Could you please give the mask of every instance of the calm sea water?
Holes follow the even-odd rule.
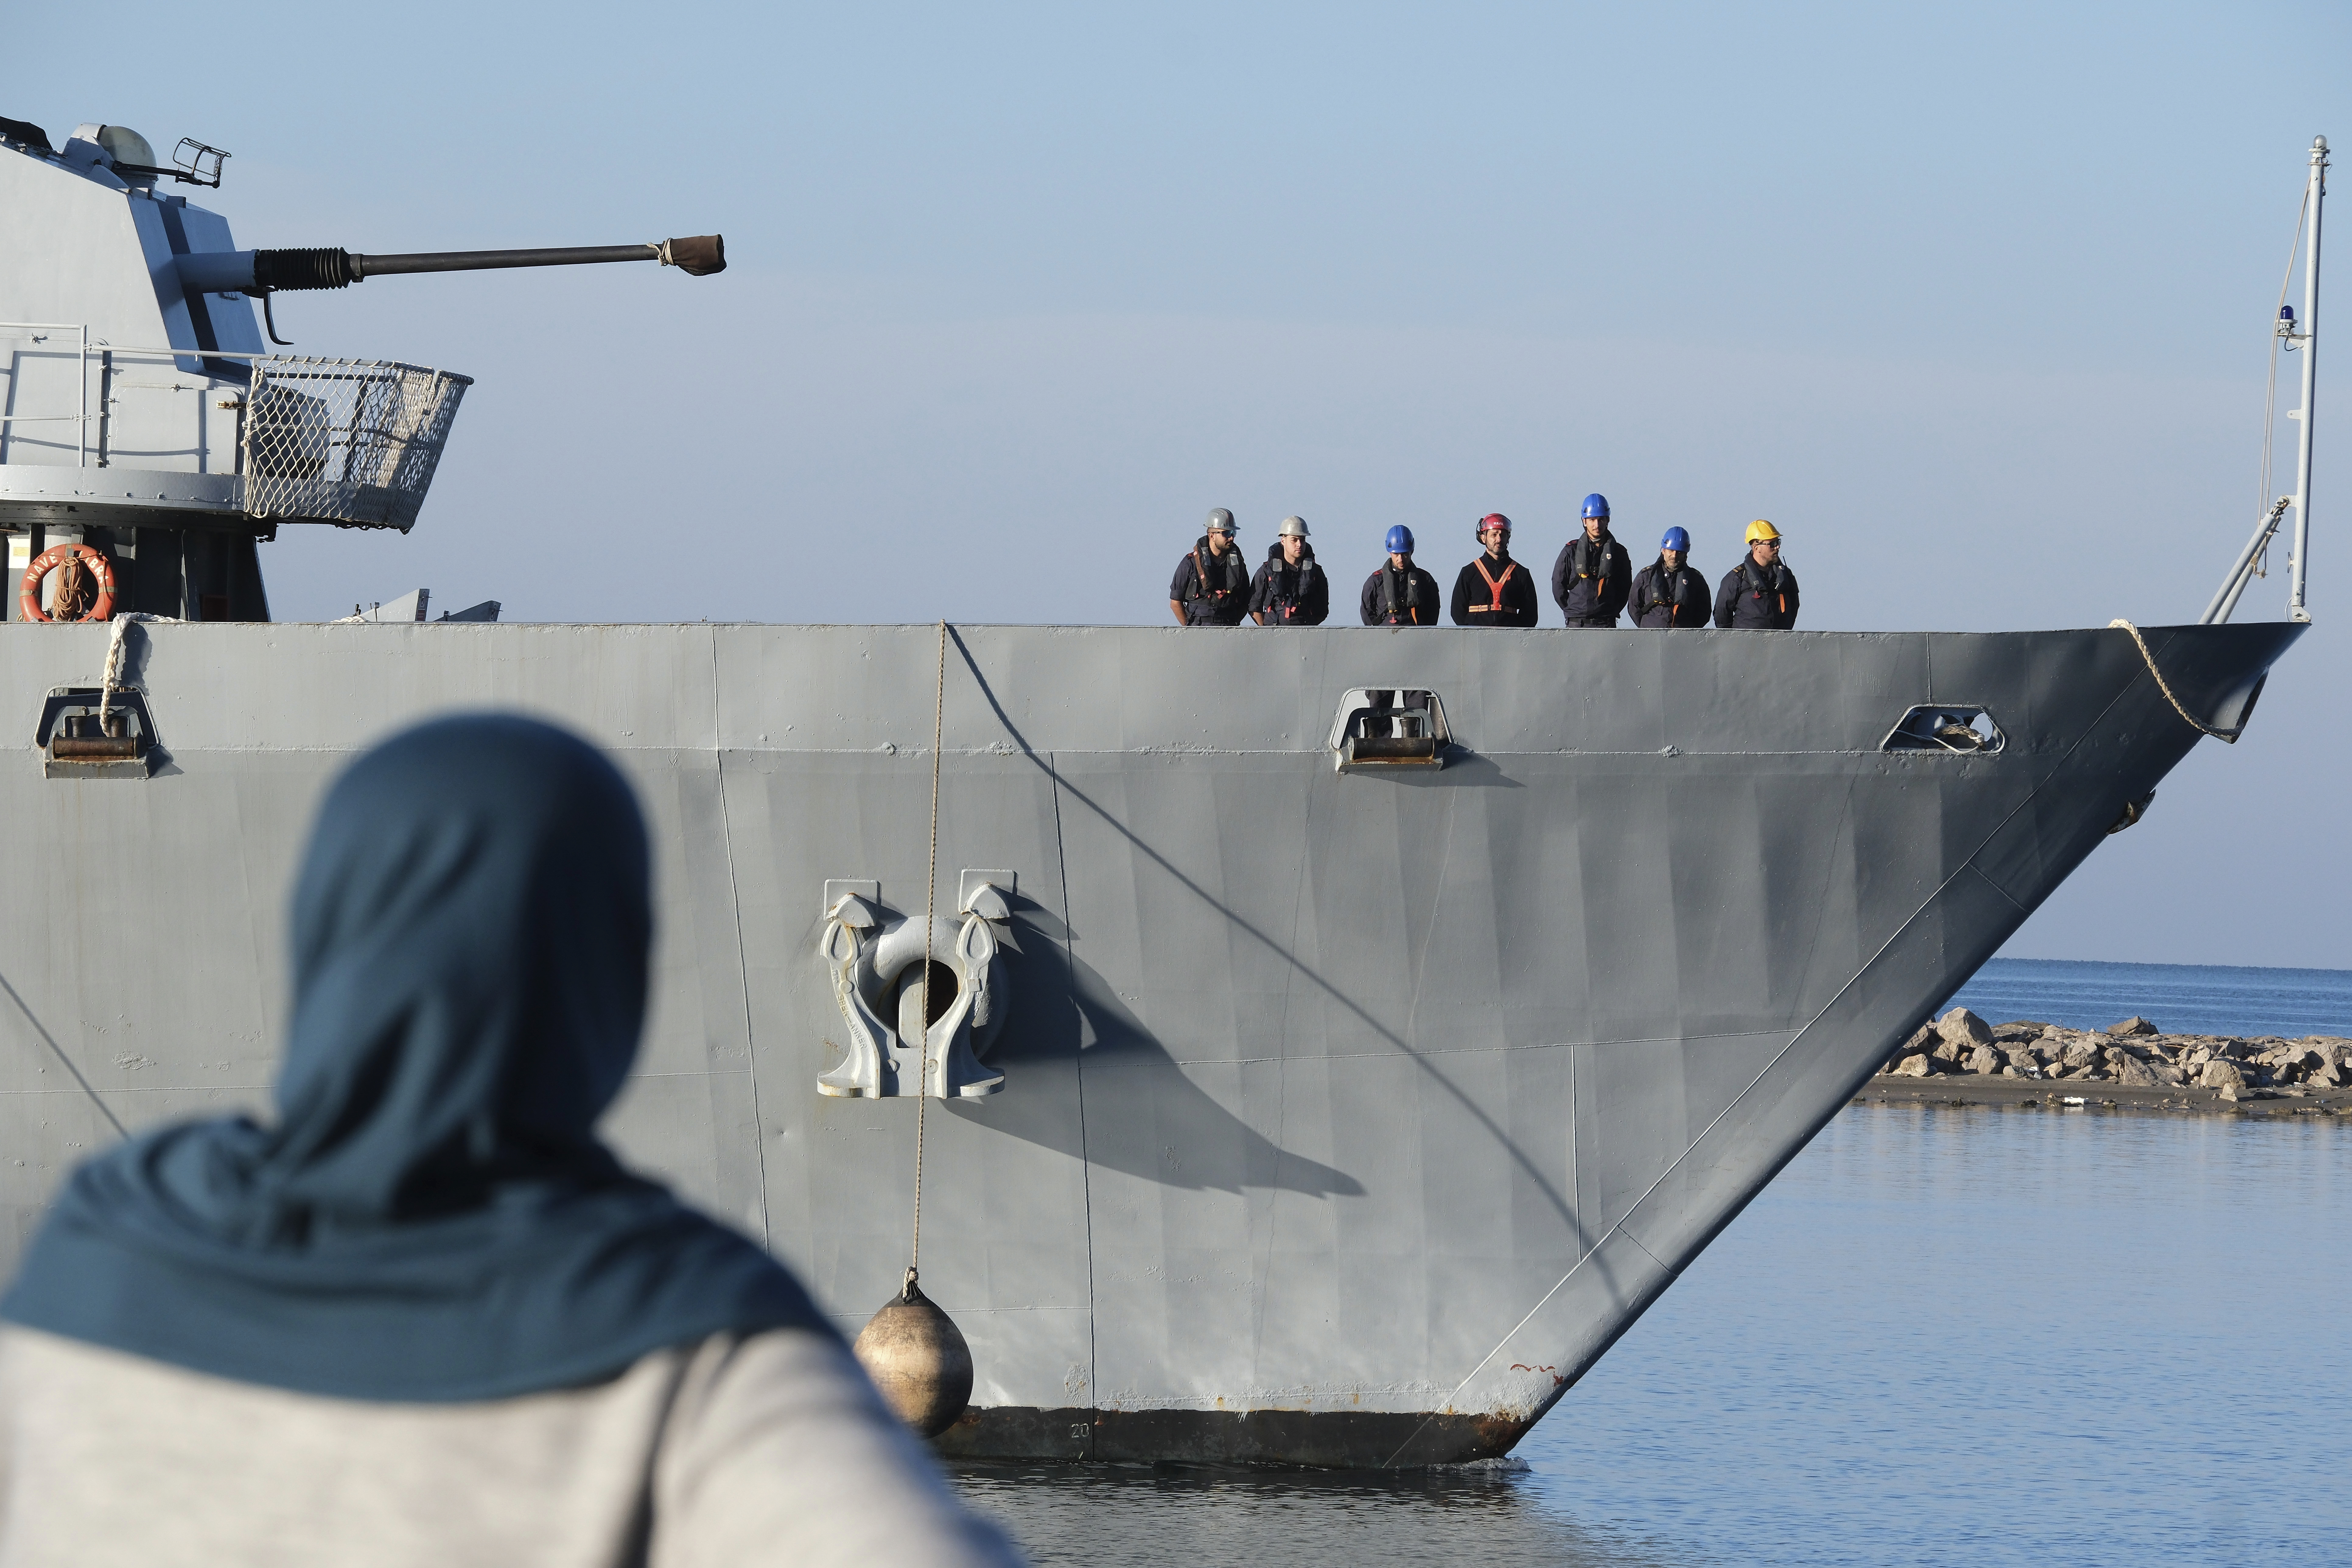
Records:
[[[1969,1005],[1992,1024],[2029,1018],[2084,1029],[2098,1029],[2137,1013],[2168,1033],[2352,1037],[2352,971],[2115,963],[1998,959],[1991,961],[1959,992],[1953,1004]]]
[[[2352,1562],[2352,1348],[2343,1313],[2352,1296],[2352,1128],[2306,1118],[2278,1123],[1941,1107],[1857,1107],[1842,1113],[1519,1447],[1524,1470],[1402,1479],[1174,1467],[974,1467],[958,1475],[966,1497],[1011,1530],[1040,1563],[1103,1564],[1305,1563],[2317,1563]],[[2096,1026],[2140,1011],[2169,1030],[2352,1035],[2352,973],[2002,963],[1960,995],[1983,1015]]]

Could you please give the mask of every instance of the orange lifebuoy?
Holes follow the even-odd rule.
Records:
[[[54,619],[41,608],[40,586],[48,573],[61,565],[70,556],[81,559],[98,584],[98,595],[89,612],[78,619],[88,621],[108,621],[112,614],[116,584],[110,559],[102,552],[84,543],[68,542],[50,547],[30,563],[21,582],[19,601],[22,616],[26,621],[49,623]]]

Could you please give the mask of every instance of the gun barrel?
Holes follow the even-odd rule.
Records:
[[[350,256],[354,281],[370,276],[658,260],[661,247],[655,244],[436,253]]]
[[[697,277],[725,270],[723,237],[710,234],[635,245],[364,256],[331,247],[192,253],[176,258],[182,284],[199,292],[270,292],[280,290],[341,289],[372,276],[655,260]]]

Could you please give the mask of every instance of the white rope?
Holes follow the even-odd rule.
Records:
[[[2120,628],[2126,631],[2139,649],[2149,671],[2166,700],[2181,718],[2202,733],[2234,744],[2243,731],[2243,724],[2230,730],[2218,729],[2200,721],[2185,708],[2168,686],[2139,630],[2128,620],[2117,618],[2109,623],[2111,628]]]
[[[939,627],[937,678],[924,954],[919,1024],[922,1042],[921,1068],[918,1088],[918,1122],[915,1158],[914,1206],[909,1266],[902,1293],[912,1291],[919,1277],[920,1221],[925,1123],[929,1089],[930,1011],[929,1001],[932,963],[931,942],[936,913],[938,827],[944,699],[944,668],[948,624],[942,619]]]
[[[101,729],[110,710],[112,694],[124,687],[121,676],[128,626],[132,622],[158,622],[169,619],[140,612],[126,612],[111,618],[108,650],[102,673],[101,700],[99,714]]]

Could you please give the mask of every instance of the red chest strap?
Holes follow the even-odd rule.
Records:
[[[1486,570],[1482,557],[1473,563],[1489,587],[1492,600],[1490,608],[1495,614],[1504,611],[1504,588],[1517,569],[1517,562],[1509,563],[1499,579]]]

